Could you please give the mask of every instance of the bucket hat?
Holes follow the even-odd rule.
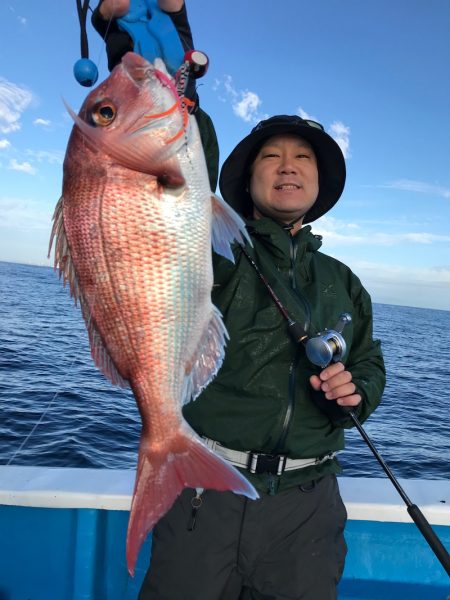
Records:
[[[318,196],[314,204],[305,215],[303,220],[304,224],[314,221],[330,210],[338,200],[344,188],[346,173],[345,161],[341,149],[332,137],[325,132],[323,126],[315,121],[302,118],[298,116],[278,115],[262,121],[253,128],[250,134],[241,141],[234,149],[224,163],[220,174],[219,185],[222,196],[231,207],[246,217],[251,216],[253,208],[252,200],[248,191],[249,169],[264,142],[272,136],[283,134],[293,134],[301,137],[310,143],[316,155],[319,177],[319,191]]]

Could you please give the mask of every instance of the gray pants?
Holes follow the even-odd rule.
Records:
[[[336,586],[342,574],[346,552],[346,545],[343,534],[347,516],[334,475],[328,475],[317,481],[298,486],[273,496],[264,496],[255,502],[229,492],[205,491],[203,501],[196,515],[195,527],[192,531],[192,500],[195,495],[194,490],[184,490],[169,512],[154,528],[151,565],[141,588],[139,600],[333,600],[337,598]]]

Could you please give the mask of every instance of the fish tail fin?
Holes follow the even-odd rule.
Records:
[[[182,429],[171,441],[169,452],[163,451],[146,450],[145,453],[140,452],[138,468],[127,534],[127,564],[129,573],[133,576],[139,551],[147,535],[158,521],[170,508],[175,500],[184,488],[196,488],[213,489],[221,491],[232,491],[252,499],[258,499],[257,492],[247,479],[233,467],[204,445],[202,441]]]

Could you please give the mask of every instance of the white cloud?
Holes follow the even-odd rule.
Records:
[[[247,90],[240,90],[235,88],[232,76],[226,75],[221,83],[221,80],[216,79],[213,86],[213,91],[220,91],[221,85],[223,85],[227,98],[231,100],[231,103],[234,114],[245,121],[245,122],[256,123],[269,116],[260,112],[262,101],[259,96],[255,92]],[[225,99],[219,95],[219,99],[223,101]]]
[[[258,110],[259,106],[261,105],[261,101],[257,94],[249,91],[241,92],[242,96],[241,99],[233,104],[233,110],[235,114],[247,122],[251,122],[255,120],[260,120],[257,118]]]
[[[31,157],[39,163],[46,162],[50,164],[55,164],[62,165],[64,157],[64,152],[58,151],[51,151],[37,150],[39,151],[29,149],[25,151],[27,156]]]
[[[0,197],[0,226],[9,230],[13,229],[22,230],[46,230],[50,232],[51,226],[51,213],[48,209],[44,211],[37,202],[28,198],[6,197]]]
[[[390,282],[395,282],[400,279],[408,282],[409,285],[419,284],[420,285],[433,282],[438,283],[450,284],[450,268],[444,267],[424,267],[398,266],[390,264],[355,260],[352,265],[355,270],[363,270],[367,273],[371,273],[372,277],[376,276],[379,281]]]
[[[12,170],[26,173],[32,175],[36,174],[37,170],[28,162],[24,162],[20,163],[15,159],[11,159],[9,164],[8,169]]]
[[[391,233],[372,232],[368,229],[363,229],[360,224],[353,223],[349,223],[330,217],[324,216],[314,224],[314,233],[322,235],[328,247],[344,246],[347,245],[382,246],[386,247],[398,245],[411,244],[416,244],[429,245],[435,243],[446,243],[450,242],[450,236],[440,235],[424,232],[408,232],[391,234]]]
[[[355,263],[350,266],[358,273],[375,302],[432,308],[446,310],[450,310],[450,268],[408,268],[396,267],[386,264],[370,264],[362,265]]]
[[[11,145],[11,143],[6,139],[0,139],[0,149],[6,149],[10,147]]]
[[[350,151],[350,128],[340,121],[335,121],[330,125],[329,132],[330,134],[335,140],[340,147],[345,158],[349,158],[351,156]]]
[[[313,116],[308,113],[301,107],[300,106],[297,110],[297,114],[303,119],[308,120],[312,120],[318,122],[319,122],[317,118]]]
[[[350,158],[350,128],[340,121],[334,121],[330,126],[328,132],[335,140],[340,147],[345,159]],[[297,114],[303,119],[316,121],[320,123],[320,121],[314,116],[308,113],[300,106],[297,110]]]
[[[430,195],[436,195],[445,198],[450,198],[450,189],[439,185],[419,181],[415,180],[401,179],[379,187],[382,187],[425,194]]]
[[[32,93],[24,87],[15,84],[1,77],[0,78],[0,133],[8,133],[20,129],[20,119],[23,112],[29,105],[33,99]]]
[[[51,124],[51,121],[46,119],[38,118],[33,121],[33,125],[47,127]]]
[[[402,266],[381,262],[373,262],[369,260],[359,260],[352,251],[348,255],[333,253],[333,255],[351,268],[361,280],[364,286],[370,294],[374,302],[450,310],[450,266],[443,266],[417,267],[413,265]]]
[[[27,20],[26,18],[22,16],[17,14],[17,12],[11,4],[10,5],[9,3],[8,8],[13,14],[17,15],[17,19],[22,25],[26,25],[27,24]]]
[[[229,74],[224,77],[224,85],[225,89],[229,95],[235,98],[237,97],[238,93],[234,87],[232,78]],[[216,88],[217,90],[219,86],[217,83],[218,81],[220,85],[220,81],[216,79]]]

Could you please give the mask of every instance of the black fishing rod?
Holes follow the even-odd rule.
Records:
[[[334,329],[327,329],[313,337],[309,336],[302,325],[293,320],[249,253],[244,246],[240,245],[243,253],[265,286],[281,314],[288,324],[288,331],[295,341],[301,343],[305,346],[306,354],[311,363],[324,369],[332,362],[338,362],[346,352],[346,344],[342,334],[343,329],[351,320],[351,316],[345,312],[340,318]],[[443,544],[417,505],[410,500],[391,470],[377,450],[354,412],[350,407],[340,407],[336,404],[332,404],[335,416],[339,411],[342,416],[348,416],[351,420],[406,505],[408,513],[449,576],[450,576],[450,556]],[[318,404],[324,409],[325,403],[331,402],[327,400]]]
[[[376,449],[356,416],[351,409],[348,414],[366,443],[388,477],[407,506],[407,511],[447,573],[450,577],[450,556],[443,544],[417,505],[411,501],[395,477],[390,469]]]

